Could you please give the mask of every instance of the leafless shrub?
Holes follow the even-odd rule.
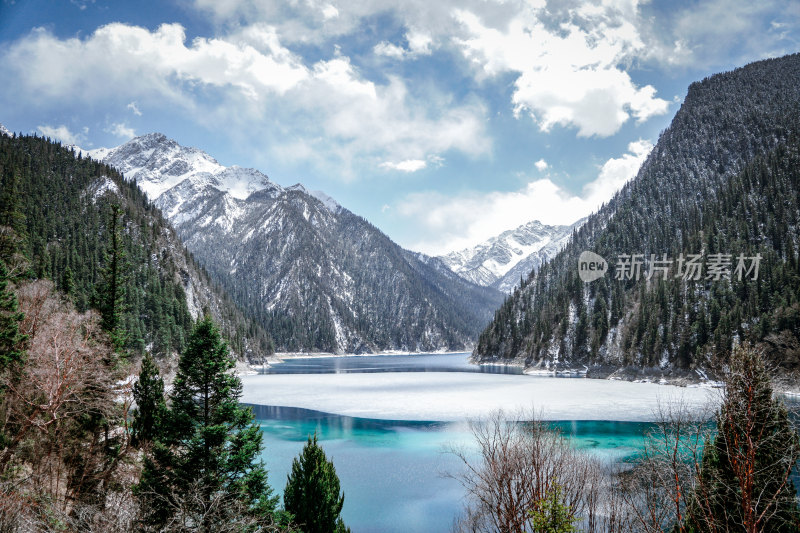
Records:
[[[532,511],[538,508],[558,485],[562,494],[562,501],[586,531],[598,531],[602,526],[602,518],[598,512],[601,506],[603,481],[603,470],[596,460],[571,448],[565,438],[545,424],[535,413],[508,415],[499,410],[485,419],[471,422],[470,428],[478,448],[477,454],[467,448],[452,446],[447,450],[460,459],[464,466],[463,473],[453,475],[464,487],[470,500],[464,515],[454,526],[455,531],[482,532],[486,531],[521,532],[533,530]]]
[[[687,508],[695,497],[698,488],[697,477],[700,467],[704,444],[713,430],[709,423],[710,417],[708,408],[699,410],[688,405],[681,398],[659,402],[655,414],[656,421],[653,429],[646,435],[641,457],[630,471],[620,473],[616,496],[611,497],[617,502],[617,511],[619,518],[619,530],[647,532],[683,531]]]
[[[114,355],[94,313],[78,313],[54,291],[51,282],[39,281],[18,287],[19,308],[26,314],[20,330],[28,336],[27,357],[24,365],[3,377],[4,394],[0,411],[0,428],[8,440],[0,453],[0,474],[8,508],[0,508],[0,519],[15,516],[21,530],[72,529],[114,531],[124,530],[121,520],[129,506],[123,493],[129,489],[119,487],[119,473],[128,456],[128,438],[123,426],[129,404],[126,386],[119,384],[121,375],[114,365]]]

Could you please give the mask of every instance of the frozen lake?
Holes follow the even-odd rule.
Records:
[[[442,475],[462,468],[454,457],[443,452],[446,444],[471,444],[471,436],[465,421],[498,409],[534,408],[572,439],[572,445],[613,461],[623,461],[636,455],[658,402],[678,397],[693,405],[702,406],[712,396],[707,389],[664,386],[654,384],[568,378],[537,377],[519,374],[522,369],[492,366],[476,367],[467,363],[468,354],[293,358],[272,367],[269,374],[243,376],[243,403],[254,404],[254,413],[262,429],[265,447],[263,458],[269,470],[271,486],[281,493],[293,458],[299,454],[309,434],[317,432],[322,447],[333,461],[345,493],[343,517],[354,533],[446,532],[463,508],[463,491],[458,482]]]
[[[379,359],[370,357],[318,358],[315,373],[291,373],[248,375],[243,377],[243,402],[262,405],[296,407],[355,417],[395,420],[458,421],[485,415],[500,408],[507,410],[535,408],[547,420],[584,420],[651,421],[658,402],[678,398],[690,405],[701,407],[714,397],[713,391],[701,387],[686,388],[648,383],[572,378],[561,378],[451,370],[429,371],[405,371],[394,363],[394,371],[376,370],[368,373],[334,369],[336,364],[356,360],[353,364],[380,367]],[[430,356],[435,358],[450,357],[454,366],[466,364],[467,354]],[[314,366],[314,359],[295,359],[286,364]],[[422,365],[427,365],[426,356],[411,356]],[[326,373],[317,373],[320,367],[332,369]],[[407,363],[413,366],[414,359]]]

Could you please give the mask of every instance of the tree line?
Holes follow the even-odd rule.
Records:
[[[581,365],[638,370],[643,368],[665,373],[685,374],[695,369],[721,370],[736,339],[747,339],[762,346],[781,371],[791,373],[800,369],[800,353],[796,348],[800,334],[800,261],[798,257],[800,126],[796,113],[800,92],[792,81],[800,70],[800,56],[763,61],[692,84],[683,105],[635,177],[578,229],[564,251],[526,278],[497,311],[493,322],[480,334],[476,356],[524,360],[529,364]],[[746,278],[683,280],[674,267],[668,273],[634,279],[616,279],[614,270],[597,281],[585,284],[578,275],[578,256],[584,250],[592,250],[614,264],[622,254],[642,254],[645,259],[702,254],[704,272],[713,253],[762,257],[757,279]]]
[[[180,243],[169,224],[135,184],[127,181],[115,170],[47,139],[34,136],[0,135],[0,257],[12,271],[25,264],[27,278],[51,279],[58,290],[67,294],[80,312],[110,304],[100,301],[105,272],[116,256],[108,256],[108,245],[114,239],[120,262],[115,268],[119,275],[115,319],[126,332],[125,348],[140,357],[147,350],[159,357],[169,357],[182,351],[192,327],[192,319],[185,287],[195,287],[194,299],[209,307],[238,357],[260,359],[273,351],[272,339],[261,327],[242,313],[220,287],[214,285],[207,274]]]

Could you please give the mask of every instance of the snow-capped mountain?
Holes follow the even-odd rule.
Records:
[[[116,148],[111,149],[103,148],[87,151],[90,156],[113,166],[124,173],[127,178],[134,180],[148,197],[154,200],[159,198],[166,192],[174,189],[182,183],[184,190],[190,183],[195,190],[209,186],[224,192],[237,199],[244,199],[257,190],[281,188],[259,171],[235,166],[226,168],[208,154],[195,148],[184,147],[160,133],[151,133],[134,139]]]
[[[466,349],[488,321],[501,300],[499,292],[472,284],[423,261],[402,248],[362,218],[345,209],[324,193],[306,190],[301,184],[283,188],[255,169],[222,166],[208,154],[197,149],[184,147],[158,133],[138,137],[116,148],[91,151],[91,155],[119,169],[139,186],[172,222],[186,246],[243,308],[270,331],[279,350],[349,352],[388,350]]]
[[[6,128],[3,124],[0,124],[0,134],[11,136],[12,134],[12,132]]]
[[[522,277],[526,277],[532,270],[536,270],[544,261],[558,253],[564,246],[572,235],[573,229],[579,226],[583,220],[579,221],[572,225],[546,225],[534,220],[515,229],[506,231],[476,246],[444,255],[439,257],[449,268],[467,280],[480,285],[494,288],[509,294],[519,282]]]

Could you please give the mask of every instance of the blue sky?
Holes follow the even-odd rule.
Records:
[[[334,0],[180,0],[155,2],[0,0],[0,122],[15,132],[36,132],[87,148],[117,146],[134,136],[159,130],[182,144],[204,149],[224,164],[258,168],[284,187],[296,183],[327,192],[346,207],[371,221],[403,246],[433,254],[463,248],[535,218],[547,223],[569,223],[589,213],[633,175],[661,132],[671,122],[691,81],[759,59],[800,51],[800,3],[788,1],[669,1],[603,0],[594,2],[489,0],[368,0],[346,2]]]

